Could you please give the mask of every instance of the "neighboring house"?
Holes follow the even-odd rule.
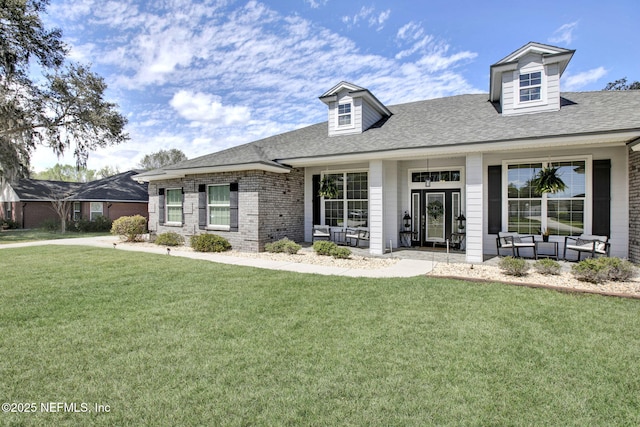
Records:
[[[73,202],[70,219],[77,220],[82,218],[93,220],[98,216],[104,216],[112,220],[125,216],[139,214],[148,218],[148,190],[146,184],[141,184],[133,180],[132,176],[137,175],[140,171],[129,171],[106,178],[85,183],[79,183],[26,179],[20,179],[11,184],[7,182],[3,183],[0,189],[0,218],[13,219],[21,228],[36,228],[42,225],[46,220],[60,220],[53,207],[52,201],[66,198]]]
[[[343,81],[319,97],[328,106],[328,121],[138,175],[135,179],[149,183],[149,227],[154,232],[176,231],[186,235],[211,232],[225,236],[237,250],[262,251],[266,243],[285,237],[299,241],[312,241],[313,224],[329,225],[336,230],[351,226],[369,230],[371,254],[383,254],[390,244],[398,247],[406,214],[411,217],[409,240],[414,247],[444,244],[456,230],[460,213],[466,218],[466,259],[470,262],[483,262],[483,255],[496,253],[496,233],[507,230],[539,235],[541,229],[550,229],[552,241],[564,241],[564,236],[585,233],[611,236],[611,255],[640,260],[640,218],[629,212],[640,207],[640,152],[640,91],[560,92],[560,79],[575,51],[536,43],[529,43],[490,67],[489,94],[462,95],[385,107],[369,90]],[[556,194],[537,194],[531,188],[531,181],[539,170],[548,165],[557,167],[568,189]],[[322,181],[333,181],[340,191],[336,198],[326,199],[317,195]]]

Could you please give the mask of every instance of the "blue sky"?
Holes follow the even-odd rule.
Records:
[[[104,77],[108,85],[108,98],[117,103],[129,122],[130,142],[94,152],[89,157],[88,168],[115,167],[122,171],[134,168],[144,155],[163,149],[179,148],[190,158],[326,120],[327,110],[318,97],[343,79],[367,88],[387,105],[465,93],[488,92],[489,66],[528,42],[534,41],[577,50],[560,83],[563,91],[601,90],[607,83],[626,76],[631,81],[640,80],[640,61],[637,25],[640,3],[636,0],[526,1],[478,1],[272,0],[262,1],[206,0],[202,1],[170,0],[141,1],[127,0],[51,0],[45,22],[61,28],[74,60],[92,64],[92,69]],[[59,162],[74,164],[72,156],[58,159],[47,149],[39,149],[33,157],[33,168],[38,172]]]

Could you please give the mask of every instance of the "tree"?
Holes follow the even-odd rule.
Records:
[[[41,172],[34,174],[34,179],[74,182],[88,182],[96,179],[96,171],[91,169],[81,168],[80,169],[75,166],[69,165],[56,164],[56,165]]]
[[[613,90],[640,90],[640,81],[636,81],[630,84],[627,84],[627,79],[625,76],[624,78],[608,83],[604,89],[608,91]]]
[[[61,232],[62,234],[66,233],[66,226],[68,218],[70,217],[71,209],[73,205],[73,201],[69,198],[73,195],[69,192],[63,194],[51,193],[51,202],[53,207],[55,211],[59,217],[61,222]]]
[[[58,29],[45,29],[40,17],[50,0],[0,0],[0,175],[10,178],[28,175],[31,155],[36,146],[50,147],[58,157],[72,149],[78,167],[85,166],[89,153],[97,148],[117,144],[128,140],[128,135],[123,131],[127,120],[117,110],[117,105],[104,100],[106,85],[103,78],[94,73],[86,66],[66,62],[67,48],[62,39],[62,32]]]
[[[172,149],[168,150],[163,150],[150,154],[145,155],[138,165],[141,169],[146,170],[157,169],[183,161],[187,159],[186,155],[179,149]]]

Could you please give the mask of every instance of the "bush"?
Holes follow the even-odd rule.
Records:
[[[499,267],[504,274],[514,276],[525,276],[529,269],[529,265],[524,259],[520,258],[516,258],[508,256],[501,259],[499,263]]]
[[[126,242],[134,242],[140,240],[140,236],[146,232],[146,227],[147,219],[140,215],[136,215],[132,216],[123,216],[112,222],[111,233],[117,235],[124,237]]]
[[[346,259],[350,257],[351,255],[351,251],[349,248],[343,247],[335,246],[331,252],[331,256],[333,256],[333,258],[340,259]]]
[[[292,241],[285,237],[282,239],[272,243],[267,243],[265,246],[265,251],[272,253],[279,253],[296,254],[301,248],[301,246],[293,241]]]
[[[154,243],[158,245],[167,246],[179,246],[184,244],[184,238],[177,233],[173,232],[166,232],[158,235]]]
[[[637,274],[635,267],[629,261],[614,257],[612,258],[588,258],[572,266],[572,273],[577,280],[599,284],[608,281],[622,281],[627,280],[633,277]]]
[[[80,219],[75,221],[73,224],[75,230],[81,232],[103,232],[110,231],[112,227],[112,221],[108,218],[104,216],[100,215],[92,221],[85,218]]]
[[[195,235],[191,237],[191,246],[195,251],[202,252],[221,252],[226,251],[231,249],[231,245],[228,240],[220,236],[213,234],[202,234],[200,235]]]
[[[322,255],[330,256],[332,252],[337,246],[334,242],[326,241],[316,241],[313,245],[314,250],[317,254]]]
[[[15,221],[11,220],[13,219],[3,218],[5,219],[0,219],[0,225],[1,225],[3,229],[15,229],[19,228],[19,224]]]
[[[558,275],[560,271],[561,267],[559,263],[551,259],[542,259],[534,262],[534,269],[539,273],[545,275]]]
[[[46,220],[45,220],[41,223],[40,228],[44,229],[45,231],[54,232],[59,231],[61,227],[60,220],[48,219]]]

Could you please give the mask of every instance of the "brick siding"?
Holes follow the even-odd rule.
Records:
[[[149,183],[149,229],[155,234],[171,231],[181,234],[187,238],[195,234],[206,233],[217,234],[229,240],[233,248],[241,251],[254,252],[264,251],[264,244],[286,237],[297,242],[304,240],[304,169],[293,169],[289,174],[283,174],[259,171],[235,172],[187,176],[186,178]],[[207,231],[199,229],[198,194],[198,185],[225,184],[238,182],[238,231]],[[159,188],[183,188],[183,211],[184,221],[180,226],[159,225],[158,192]]]

